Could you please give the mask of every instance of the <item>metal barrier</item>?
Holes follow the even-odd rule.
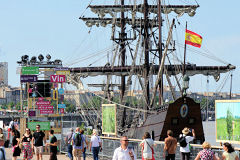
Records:
[[[120,145],[120,143],[119,138],[105,137],[101,137],[102,143],[102,152],[99,153],[99,157],[103,160],[108,160],[112,159],[113,154],[115,149],[119,147]],[[141,159],[141,148],[139,145],[141,141],[142,140],[134,139],[129,139],[129,147],[133,148],[134,151],[136,156],[137,156],[137,159]],[[160,141],[155,141],[156,145],[157,144],[154,148],[155,155],[154,153],[154,155],[156,160],[161,160],[166,158],[163,158],[163,154],[164,142]],[[191,144],[191,155],[190,153],[191,159],[193,159],[197,156],[198,152],[202,150],[202,146],[201,145]],[[216,153],[214,154],[221,158],[223,151],[222,147],[214,146],[212,146],[212,150]],[[180,147],[178,144],[176,151],[176,160],[180,160],[181,158],[180,151]],[[66,146],[62,148],[61,148],[63,153],[67,152],[67,148]],[[236,152],[239,156],[239,148],[236,148]],[[90,155],[92,154],[92,153],[88,150],[85,152]],[[90,141],[90,137],[88,137],[88,141]],[[65,145],[60,145],[63,146]]]

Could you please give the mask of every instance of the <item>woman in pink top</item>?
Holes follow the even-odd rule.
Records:
[[[208,142],[204,142],[202,145],[203,149],[204,150],[200,151],[195,159],[196,160],[201,160],[199,159],[204,160],[218,160],[218,159],[215,155],[213,151],[211,150],[211,146]]]

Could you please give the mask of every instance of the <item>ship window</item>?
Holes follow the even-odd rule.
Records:
[[[189,118],[189,122],[187,123],[191,124],[195,124],[195,118]]]
[[[178,125],[179,123],[179,119],[177,118],[172,118],[171,123],[173,125]]]

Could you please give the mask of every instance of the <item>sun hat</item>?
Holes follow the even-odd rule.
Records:
[[[187,135],[189,132],[189,130],[186,126],[182,131],[183,134]]]

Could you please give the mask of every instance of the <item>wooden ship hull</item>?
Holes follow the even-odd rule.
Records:
[[[203,129],[201,114],[200,104],[195,102],[192,98],[186,97],[180,97],[180,98],[175,101],[175,102],[165,106],[159,110],[156,114],[152,114],[148,115],[146,121],[140,126],[136,126],[133,128],[131,127],[128,132],[124,134],[132,138],[134,138],[141,139],[145,132],[147,132],[151,133],[153,138],[156,140],[164,141],[164,140],[167,136],[167,130],[172,130],[173,132],[173,136],[177,138],[179,137],[183,128],[186,127],[194,129],[196,133],[196,140],[195,138],[196,143],[200,143],[204,142],[205,139]]]

